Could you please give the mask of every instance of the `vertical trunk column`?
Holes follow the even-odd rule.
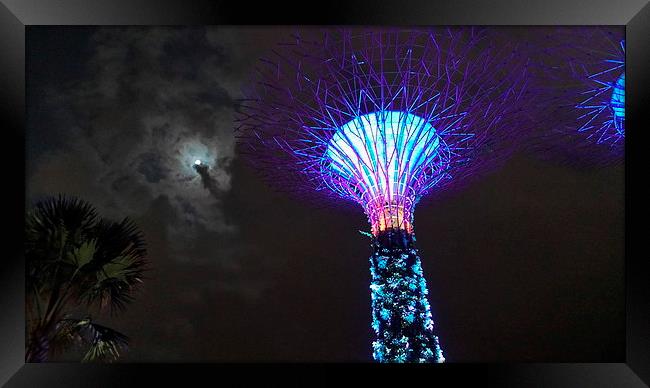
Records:
[[[373,344],[373,356],[376,361],[385,362],[445,362],[437,337],[434,333],[434,326],[427,297],[428,292],[415,242],[414,234],[401,229],[389,229],[381,231],[374,237],[372,245],[373,253],[370,259],[371,269],[372,325],[377,337]]]

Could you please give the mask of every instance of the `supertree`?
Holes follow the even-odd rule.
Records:
[[[540,126],[537,135],[532,137],[536,149],[544,155],[578,164],[599,165],[614,163],[622,160],[625,138],[625,38],[623,27],[555,27],[535,31],[530,39],[531,75],[531,88],[537,91],[536,109],[529,109]]]
[[[435,330],[414,233],[414,208],[423,196],[454,187],[494,167],[508,155],[525,124],[521,114],[526,80],[525,60],[508,40],[498,39],[487,30],[470,28],[408,29],[341,29],[313,32],[310,38],[296,33],[289,42],[278,45],[269,58],[260,60],[256,77],[244,94],[237,121],[241,152],[278,189],[291,192],[297,197],[361,205],[371,226],[372,252],[370,258],[372,313],[372,324],[376,337],[372,347],[374,360],[385,362],[443,362],[444,358]]]

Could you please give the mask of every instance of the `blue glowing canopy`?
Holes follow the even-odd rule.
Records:
[[[423,166],[431,162],[436,155],[441,142],[434,127],[422,118],[412,114],[398,111],[378,111],[355,118],[341,126],[330,141],[327,152],[333,170],[347,179],[372,198],[383,196],[387,197],[409,195],[406,191],[409,187],[413,187],[411,180]]]
[[[428,168],[430,173],[443,169],[442,164],[447,164],[447,159],[439,155],[445,152],[446,146],[431,123],[421,117],[407,112],[381,110],[356,117],[338,128],[329,142],[324,158],[327,162],[326,169],[328,173],[338,176],[346,189],[346,193],[362,204],[371,221],[374,230],[389,227],[403,227],[408,230],[410,226],[412,209],[419,197],[432,184],[436,182],[436,178],[425,178]]]
[[[622,134],[624,134],[624,126],[623,122],[625,118],[625,73],[622,73],[619,77],[614,85],[610,103],[613,111],[615,124],[617,130]]]

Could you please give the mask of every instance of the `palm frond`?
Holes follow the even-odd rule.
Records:
[[[89,317],[81,319],[70,318],[62,319],[57,325],[57,330],[53,342],[58,350],[64,349],[73,345],[80,346],[85,344],[88,348],[83,359],[84,362],[101,361],[113,361],[119,358],[122,352],[128,348],[129,338],[121,333],[105,326],[94,323]]]
[[[99,302],[99,306],[110,305],[112,313],[125,308],[133,299],[133,291],[141,281],[146,267],[146,250],[143,236],[135,224],[128,218],[115,222],[100,218],[92,205],[77,198],[60,195],[42,200],[27,214],[25,227],[27,272],[26,283],[28,313],[34,330],[41,326],[49,328],[56,324],[56,329],[48,334],[53,343],[53,349],[61,350],[76,344],[89,344],[90,348],[83,360],[116,359],[128,342],[128,338],[122,334],[104,326],[93,323],[89,318],[83,319],[61,318],[68,307],[83,301],[89,305]]]
[[[90,322],[82,327],[83,334],[90,343],[90,347],[82,361],[86,362],[93,361],[112,361],[117,360],[120,356],[121,352],[128,348],[129,338],[123,334],[110,328]]]
[[[145,259],[146,253],[143,235],[130,219],[126,218],[118,223],[101,220],[96,226],[94,233],[96,237],[96,250],[92,260],[87,265],[85,271],[93,274],[87,278],[89,284],[83,296],[89,304],[99,300],[101,304],[107,303],[111,306],[112,311],[123,310],[127,304],[133,300],[132,293],[135,287],[141,282],[147,263]]]
[[[97,236],[100,253],[97,258],[97,263],[101,265],[119,256],[129,256],[135,259],[143,259],[146,255],[146,250],[143,235],[132,220],[126,218],[119,222],[113,222],[102,220],[95,226],[95,235]]]
[[[78,198],[60,195],[57,197],[49,197],[37,203],[34,209],[28,213],[26,224],[26,231],[28,235],[37,239],[55,229],[62,226],[72,234],[86,232],[90,230],[97,220],[97,211],[91,204]]]
[[[33,285],[39,286],[54,281],[53,274],[66,270],[64,267],[68,266],[67,270],[74,271],[70,263],[66,261],[70,249],[77,247],[88,237],[97,220],[97,212],[91,204],[77,198],[60,195],[56,197],[49,197],[37,203],[33,210],[27,214],[25,226],[25,250],[27,269],[27,279],[28,286]]]

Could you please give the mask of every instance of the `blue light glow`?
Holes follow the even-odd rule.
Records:
[[[417,250],[414,245],[415,237],[402,235],[408,241],[407,246],[392,246],[389,250],[382,242],[375,240],[373,254],[370,259],[371,270],[372,327],[378,339],[373,343],[373,358],[380,362],[445,362],[438,338],[434,333],[434,323],[432,319],[431,309],[426,296],[428,292]],[[387,232],[394,238],[400,235],[396,232]]]
[[[189,177],[196,177],[196,167],[201,166],[217,166],[217,156],[214,145],[210,145],[197,138],[188,138],[190,139],[185,139],[179,144],[179,148],[175,154],[175,157],[178,162],[178,169],[185,175]]]
[[[613,111],[614,117],[614,123],[618,132],[624,135],[625,106],[625,73],[620,75],[615,84],[613,90],[610,103]]]
[[[402,228],[410,231],[412,210],[422,190],[427,188],[420,182],[427,176],[426,169],[439,171],[447,159],[438,156],[442,147],[446,148],[433,125],[423,118],[407,112],[381,110],[356,117],[339,128],[329,142],[325,155],[330,173],[336,175],[351,187],[356,199],[363,204],[375,232],[389,228]],[[428,185],[435,184],[436,178],[427,178]]]
[[[444,362],[427,299],[428,293],[414,242],[413,212],[418,201],[427,194],[456,184],[498,164],[510,152],[498,153],[502,149],[509,149],[520,140],[524,123],[519,113],[524,100],[527,79],[522,56],[508,44],[493,48],[482,44],[489,35],[488,30],[472,29],[425,29],[418,31],[357,32],[348,29],[325,34],[323,42],[298,39],[278,49],[272,60],[265,60],[258,70],[259,77],[249,90],[238,116],[238,131],[246,146],[246,155],[258,163],[270,182],[288,188],[295,187],[301,195],[316,194],[322,198],[353,201],[362,206],[370,222],[374,253],[371,257],[373,328],[377,337],[373,344],[374,359],[385,362]]]
[[[623,40],[619,43],[620,51],[611,54],[609,58],[605,58],[600,61],[601,68],[588,76],[586,85],[589,89],[580,92],[585,98],[575,106],[582,113],[578,117],[578,132],[586,133],[588,139],[594,139],[597,144],[608,144],[613,145],[625,138],[625,75],[624,71],[625,63],[625,41]]]
[[[440,141],[433,126],[420,117],[408,113],[395,111],[379,111],[358,117],[340,127],[330,142],[327,152],[332,164],[332,168],[343,176],[358,183],[374,197],[404,195],[409,185],[408,179],[419,169],[436,156]]]

